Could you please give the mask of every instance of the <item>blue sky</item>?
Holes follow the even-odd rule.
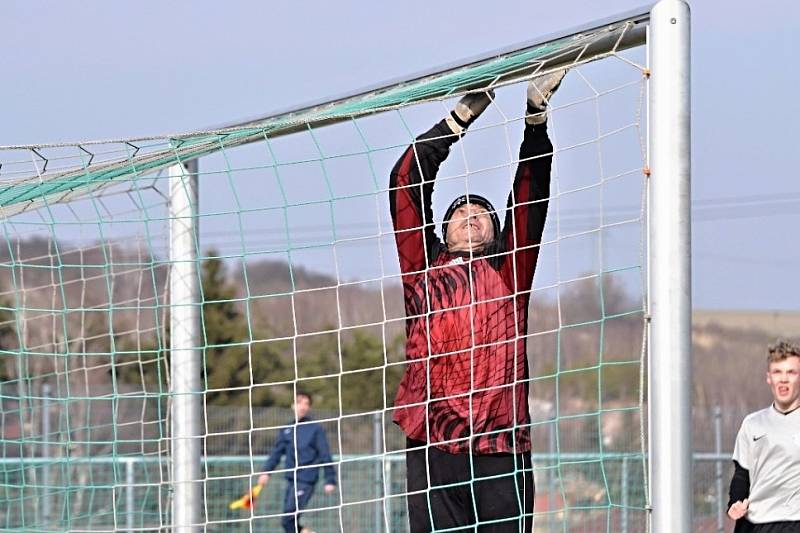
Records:
[[[557,2],[409,1],[401,2],[207,2],[138,0],[134,2],[5,1],[0,8],[4,29],[0,36],[2,82],[0,86],[0,144],[73,141],[178,132],[234,121],[341,93],[537,37],[640,6],[641,2],[564,0]],[[693,195],[698,211],[693,228],[694,307],[707,308],[800,309],[800,283],[795,279],[800,256],[796,229],[800,222],[800,157],[795,129],[800,115],[796,94],[800,76],[793,67],[800,44],[800,4],[788,1],[697,1],[693,3]]]

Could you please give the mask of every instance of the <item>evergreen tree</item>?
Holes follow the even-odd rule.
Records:
[[[206,389],[229,389],[225,390],[208,390],[206,397],[206,403],[220,405],[243,405],[266,406],[275,404],[277,391],[272,387],[258,386],[287,379],[287,371],[279,353],[264,343],[251,343],[250,326],[242,310],[242,303],[236,300],[237,296],[236,286],[228,279],[224,262],[211,252],[203,263],[201,279],[203,292],[202,327]],[[234,390],[242,387],[249,388],[251,384],[251,371],[253,388]]]
[[[339,348],[335,336],[329,336],[315,342],[305,343],[298,357],[299,378],[312,378],[316,376],[332,376],[318,379],[303,379],[300,383],[300,388],[312,394],[315,399],[315,406],[326,409],[340,409],[347,413],[370,411],[384,408],[384,397],[387,405],[391,407],[403,370],[399,365],[385,365],[385,357],[382,338],[362,331],[355,331],[351,337],[343,339],[341,350],[341,370],[339,366]],[[398,351],[402,346],[402,336],[390,344],[387,349],[390,360],[397,360]],[[339,401],[341,393],[341,406]]]
[[[19,349],[19,340],[17,336],[14,312],[12,307],[6,302],[0,302],[0,348],[4,353],[0,358],[0,381],[8,381],[12,376],[16,374],[14,367],[17,355],[11,355],[12,352]]]
[[[216,405],[238,405],[269,406],[277,403],[288,405],[290,394],[286,386],[278,387],[261,386],[291,378],[286,364],[278,351],[263,343],[251,343],[250,326],[242,310],[243,304],[237,300],[237,290],[235,284],[228,278],[225,263],[211,251],[201,265],[202,304],[200,341],[203,359],[201,381],[206,392],[206,403]],[[155,338],[143,343],[134,338],[117,339],[117,347],[124,351],[139,350],[141,357],[150,363],[141,365],[117,365],[117,374],[130,383],[143,383],[166,391],[170,360],[169,348],[170,344],[169,316],[160,334],[162,339]],[[267,338],[264,334],[253,332],[253,339]],[[251,387],[251,370],[253,378]]]
[[[351,340],[343,348],[343,371],[356,371],[352,373],[345,372],[342,376],[342,410],[347,411],[366,411],[384,408],[384,398],[388,407],[394,403],[394,396],[401,377],[403,369],[400,365],[386,365],[382,340],[375,336],[363,332],[357,331]],[[397,342],[387,347],[390,352],[397,349]]]

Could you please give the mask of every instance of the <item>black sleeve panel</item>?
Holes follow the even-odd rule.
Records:
[[[449,154],[450,146],[461,138],[451,131],[444,119],[428,131],[419,136],[413,144],[407,148],[392,170],[390,176],[389,195],[391,212],[402,273],[409,273],[423,270],[432,262],[441,244],[434,232],[432,202],[434,182],[440,166]]]
[[[535,126],[526,125],[522,144],[520,148],[519,161],[512,190],[508,198],[505,219],[500,240],[504,245],[504,252],[511,252],[512,262],[506,257],[501,264],[501,274],[508,287],[517,292],[530,291],[539,253],[539,247],[547,215],[550,192],[551,170],[553,155],[553,146],[547,133],[547,123]]]
[[[728,510],[735,502],[742,501],[749,497],[750,489],[750,484],[749,471],[743,468],[737,461],[733,461],[735,469],[730,485],[729,493]]]

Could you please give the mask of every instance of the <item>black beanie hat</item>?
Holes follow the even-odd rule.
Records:
[[[446,210],[442,224],[442,239],[446,244],[447,229],[449,221],[456,210],[466,204],[476,204],[481,206],[488,211],[491,219],[494,231],[494,238],[497,239],[500,234],[500,225],[499,218],[493,206],[489,200],[482,196],[475,194],[468,194],[457,197]]]

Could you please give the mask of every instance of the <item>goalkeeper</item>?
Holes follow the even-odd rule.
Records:
[[[286,457],[285,464],[287,484],[285,496],[282,523],[285,532],[290,533],[311,531],[302,527],[299,522],[299,511],[306,507],[314,491],[318,478],[320,465],[324,468],[325,482],[324,489],[326,493],[332,493],[336,486],[336,476],[326,434],[321,425],[308,416],[312,403],[312,398],[307,392],[297,392],[294,403],[295,422],[281,429],[279,437],[262,469],[265,473],[260,476],[258,483],[262,487],[267,484],[270,474],[278,465],[282,457]]]
[[[436,175],[451,146],[463,136],[471,124],[491,103],[492,91],[463,96],[451,114],[416,139],[394,166],[390,180],[390,205],[402,275],[406,316],[406,369],[396,395],[394,420],[407,436],[407,479],[409,519],[412,533],[464,526],[464,531],[499,532],[531,531],[534,488],[530,450],[529,381],[526,347],[529,298],[548,207],[553,146],[548,137],[545,107],[567,71],[561,71],[533,78],[528,88],[524,134],[512,190],[509,196],[503,225],[488,199],[473,193],[456,198],[446,211],[441,230],[444,243],[434,234],[432,199]]]

